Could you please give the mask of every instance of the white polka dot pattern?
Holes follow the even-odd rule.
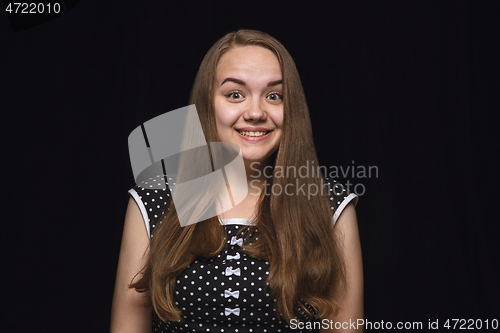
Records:
[[[284,321],[277,318],[274,301],[270,296],[266,280],[269,273],[269,266],[268,262],[249,257],[241,250],[241,245],[258,236],[258,229],[255,235],[246,235],[242,225],[228,224],[224,226],[227,233],[227,241],[224,249],[218,256],[209,260],[195,260],[176,278],[175,304],[182,312],[182,318],[180,322],[163,322],[154,313],[153,318],[153,332],[271,332],[301,332],[301,330],[293,329]],[[143,216],[148,225],[152,238],[154,235],[154,230],[163,214],[168,208],[170,197],[170,189],[160,190],[147,189],[147,184],[142,184],[129,191],[138,202],[139,207],[143,207],[147,214]],[[336,191],[333,182],[330,194],[333,213],[347,196],[345,192]],[[303,330],[303,332],[319,332],[316,330]]]

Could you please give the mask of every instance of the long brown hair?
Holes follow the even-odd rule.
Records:
[[[219,142],[215,120],[214,100],[216,69],[221,56],[231,48],[249,45],[257,45],[271,50],[277,57],[281,66],[283,85],[284,117],[282,138],[274,160],[274,177],[269,181],[272,188],[284,188],[288,183],[306,190],[298,190],[289,195],[267,195],[262,191],[258,205],[257,224],[248,229],[258,229],[259,236],[252,244],[243,246],[243,250],[250,256],[268,261],[270,265],[267,281],[279,315],[289,321],[301,312],[310,317],[324,318],[336,313],[339,307],[333,296],[337,286],[341,291],[345,284],[345,271],[343,259],[340,253],[340,239],[332,227],[332,213],[326,191],[321,190],[324,186],[322,175],[318,174],[301,177],[293,172],[277,174],[279,170],[286,170],[291,166],[298,170],[300,166],[319,165],[313,141],[309,112],[297,69],[291,56],[281,43],[269,35],[259,31],[243,29],[227,34],[217,41],[206,54],[199,68],[190,96],[190,105],[195,103],[207,142]],[[129,286],[139,291],[149,291],[152,305],[159,318],[165,321],[179,321],[182,313],[174,304],[175,278],[196,258],[210,258],[216,255],[224,248],[225,232],[217,217],[183,227],[179,223],[172,202],[161,223],[156,229],[150,243],[147,262],[138,281]],[[312,197],[307,191],[315,186],[321,191]]]

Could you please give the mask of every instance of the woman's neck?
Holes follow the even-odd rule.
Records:
[[[272,177],[273,173],[273,166],[267,161],[267,163],[261,162],[245,162],[245,168],[247,177],[247,181],[249,194],[259,194],[264,189],[266,181],[270,181]]]

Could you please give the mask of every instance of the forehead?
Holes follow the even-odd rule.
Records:
[[[281,79],[281,68],[277,56],[270,50],[260,46],[249,45],[230,49],[221,57],[218,63],[216,72],[218,81],[222,80],[229,76],[236,76],[241,79],[245,80],[258,79],[268,79],[277,80]]]

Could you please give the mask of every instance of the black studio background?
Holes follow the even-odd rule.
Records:
[[[373,322],[421,321],[426,328],[429,320],[439,319],[441,328],[447,318],[500,319],[499,288],[496,202],[498,145],[495,113],[498,109],[498,1],[344,1],[270,4],[209,1],[191,2],[80,1],[74,8],[52,21],[13,33],[6,14],[0,14],[0,107],[2,118],[2,172],[4,181],[2,218],[4,301],[2,331],[106,332],[109,328],[109,317],[128,189],[134,185],[127,147],[127,135],[140,124],[156,116],[186,105],[195,74],[206,51],[222,34],[242,27],[264,30],[285,44],[297,63],[309,105],[318,155],[322,166],[378,166],[378,178],[347,177],[353,184],[362,183],[365,189],[357,208],[365,271],[365,317]]]

